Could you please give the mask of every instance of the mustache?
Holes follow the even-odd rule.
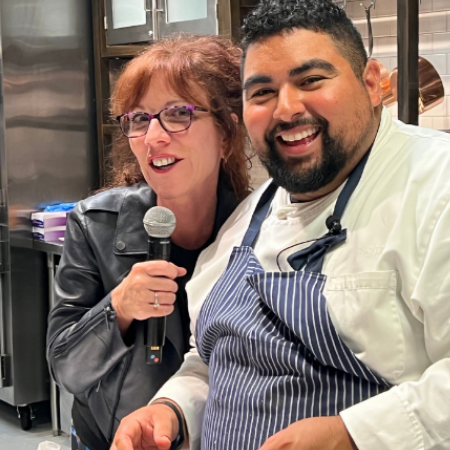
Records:
[[[311,125],[320,127],[324,129],[328,127],[328,122],[322,118],[316,118],[310,117],[308,118],[301,118],[295,121],[291,122],[283,122],[278,124],[271,130],[265,135],[266,142],[273,142],[275,139],[275,135],[283,131],[287,131],[295,128],[299,126]]]

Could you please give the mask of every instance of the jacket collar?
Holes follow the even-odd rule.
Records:
[[[390,113],[387,108],[383,105],[380,123],[378,130],[372,149],[372,154],[376,153],[381,152],[385,145],[386,141],[390,139],[392,134],[395,129],[394,123]]]
[[[143,219],[146,213],[151,207],[156,206],[157,202],[156,195],[146,183],[140,182],[127,188],[119,200],[114,202],[115,206],[108,209],[118,213],[116,229],[114,241],[114,253],[117,255],[147,255],[148,236],[143,225]],[[208,244],[214,240],[220,228],[236,207],[238,202],[234,193],[227,181],[222,174],[219,180],[217,207],[214,225],[211,239]]]
[[[147,253],[147,246],[148,236],[143,225],[143,219],[148,209],[156,205],[156,196],[146,183],[141,182],[128,188],[125,193],[119,209],[115,236],[114,241],[114,253],[117,255],[139,255]]]

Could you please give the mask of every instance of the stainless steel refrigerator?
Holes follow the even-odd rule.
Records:
[[[98,187],[98,156],[96,145],[91,5],[89,0],[1,0],[0,6],[0,287],[0,400],[15,406],[24,406],[49,399],[49,376],[45,355],[45,338],[49,296],[46,253],[34,249],[29,221],[30,212],[47,203],[77,201]]]

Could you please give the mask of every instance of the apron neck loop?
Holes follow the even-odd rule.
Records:
[[[347,233],[342,228],[341,219],[349,200],[357,186],[361,178],[365,166],[370,154],[371,148],[369,149],[350,174],[346,183],[337,200],[333,214],[327,218],[326,225],[329,231],[322,237],[318,239],[310,246],[295,253],[288,258],[288,261],[295,271],[303,269],[314,272],[321,272],[324,258],[327,251],[346,239]],[[269,213],[270,208],[278,186],[272,181],[261,197],[257,205],[251,220],[250,225],[242,242],[242,246],[254,247],[254,246],[262,224]]]
[[[261,226],[263,222],[267,216],[271,206],[273,199],[278,188],[278,186],[272,181],[271,183],[261,197],[257,205],[254,213],[251,220],[250,225],[242,242],[242,246],[253,247],[255,243],[260,230]]]
[[[360,180],[371,151],[371,147],[369,149],[352,171],[349,176],[347,182],[344,187],[337,200],[333,214],[327,218],[326,225],[331,235],[332,234],[339,234],[342,229],[341,222],[342,217],[349,200],[357,186]]]
[[[324,259],[328,251],[347,239],[347,230],[342,228],[341,221],[344,211],[361,178],[365,166],[369,157],[371,147],[369,149],[350,174],[347,181],[338,198],[332,215],[327,218],[326,225],[329,231],[325,235],[318,239],[310,246],[295,253],[288,257],[288,262],[294,270],[302,270],[321,273]]]

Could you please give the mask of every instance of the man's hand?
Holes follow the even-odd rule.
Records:
[[[296,422],[268,439],[259,450],[357,450],[357,449],[342,420],[339,416],[326,417],[310,418]]]
[[[116,434],[110,450],[169,450],[172,442],[176,437],[179,430],[178,420],[171,408],[166,405],[156,403],[151,405],[144,407],[130,414],[122,420]]]

